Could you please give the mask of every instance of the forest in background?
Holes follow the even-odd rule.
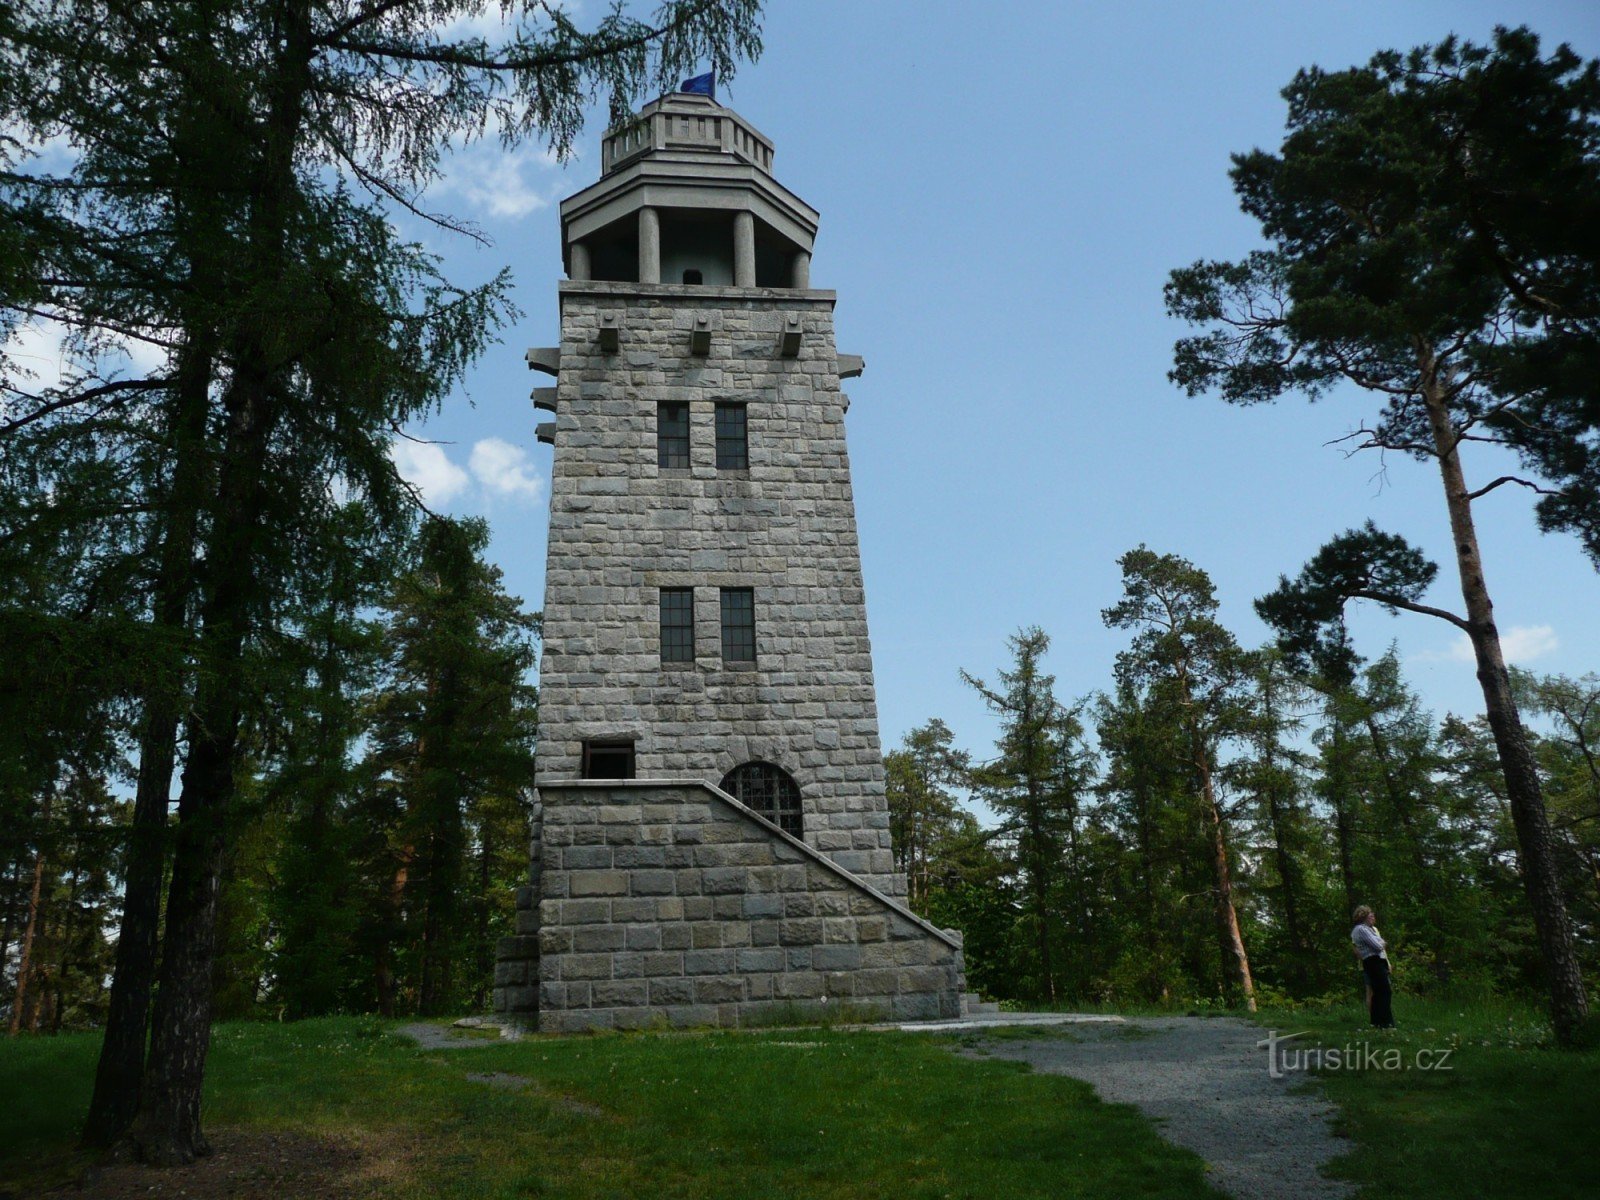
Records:
[[[1019,631],[993,683],[967,675],[996,711],[1002,731],[995,747],[966,749],[938,718],[912,731],[885,758],[895,851],[915,910],[966,935],[969,983],[987,995],[1031,1004],[1228,1006],[1242,1003],[1234,927],[1257,1002],[1343,1000],[1360,987],[1347,939],[1355,904],[1377,907],[1403,989],[1437,995],[1537,994],[1541,961],[1517,870],[1516,841],[1492,740],[1481,718],[1429,714],[1408,686],[1393,645],[1343,678],[1328,678],[1272,646],[1245,649],[1217,624],[1210,579],[1192,563],[1140,549],[1124,558],[1124,569],[1164,583],[1164,608],[1183,615],[1172,640],[1132,637],[1103,691],[1061,699],[1046,666],[1050,638],[1037,628]],[[538,627],[482,559],[484,525],[429,518],[384,565],[397,573],[386,585],[329,594],[304,614],[301,655],[274,665],[272,693],[247,738],[251,750],[221,892],[214,990],[218,1017],[288,1019],[342,1012],[433,1015],[486,1010],[496,938],[510,932],[513,888],[525,882],[537,709],[531,675]],[[111,702],[96,712],[97,739],[74,749],[42,792],[9,791],[0,880],[0,999],[12,1030],[51,1032],[103,1024],[114,952],[130,785],[138,767],[125,756],[136,710]],[[1587,973],[1600,969],[1589,932],[1600,918],[1600,677],[1515,675],[1521,707],[1536,721],[1535,747]],[[1175,687],[1180,661],[1192,684],[1187,701]],[[1206,760],[1197,766],[1190,738],[1199,729]],[[994,816],[980,825],[972,799]]]
[[[1519,875],[1516,837],[1492,738],[1482,717],[1435,716],[1418,703],[1394,645],[1340,678],[1321,674],[1272,646],[1247,650],[1216,624],[1210,579],[1184,560],[1140,549],[1123,558],[1124,574],[1162,575],[1179,622],[1158,638],[1134,636],[1104,691],[1061,699],[1044,664],[1051,639],[1038,628],[1021,630],[993,685],[969,676],[997,713],[1002,729],[993,748],[962,748],[956,733],[935,717],[885,755],[897,861],[909,877],[911,905],[936,923],[965,931],[969,983],[988,995],[1031,1003],[1207,1007],[1347,1000],[1363,987],[1349,939],[1355,905],[1375,907],[1402,990],[1439,996],[1537,995],[1543,986],[1540,950]],[[1535,722],[1534,745],[1559,850],[1562,884],[1590,976],[1600,967],[1593,934],[1600,911],[1600,678],[1518,673],[1514,677],[1522,709]],[[974,797],[996,817],[986,827],[969,810]],[[1126,610],[1108,608],[1107,623],[1120,623]]]
[[[364,576],[335,578],[303,607],[260,664],[260,696],[243,736],[247,749],[221,883],[213,987],[217,1017],[290,1019],[344,1012],[433,1015],[486,1009],[496,938],[511,932],[512,889],[526,880],[537,706],[532,680],[539,621],[502,590],[498,570],[485,563],[486,523],[429,517],[364,565]],[[104,1025],[113,968],[137,759],[138,704],[113,694],[72,715],[69,745],[54,742],[49,724],[23,726],[0,797],[0,968],[9,1031],[52,1032]],[[37,695],[41,722],[54,705],[86,697],[64,693]]]

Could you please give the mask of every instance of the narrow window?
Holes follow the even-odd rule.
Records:
[[[703,275],[701,270],[692,268],[688,268],[683,271],[682,282],[687,285],[703,285]]]
[[[695,659],[693,609],[693,588],[661,588],[659,596],[661,662],[666,663],[692,663]]]
[[[630,740],[597,740],[583,742],[582,777],[586,779],[633,779],[635,775],[634,743]]]
[[[686,469],[690,466],[689,408],[688,402],[663,402],[658,404],[658,467]]]
[[[716,463],[717,469],[748,469],[748,444],[746,406],[741,403],[719,403],[715,405]]]
[[[723,588],[720,593],[722,658],[727,662],[755,662],[756,654],[753,590],[749,588]]]

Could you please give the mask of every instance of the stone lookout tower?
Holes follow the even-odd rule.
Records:
[[[862,373],[862,359],[835,351],[832,292],[809,286],[818,214],[772,176],[773,144],[740,116],[703,95],[674,93],[654,102],[603,139],[600,180],[562,203],[561,346],[529,350],[528,365],[557,379],[533,392],[534,406],[554,415],[536,433],[554,448],[540,685],[539,794],[529,885],[518,892],[517,935],[502,940],[495,998],[501,1012],[542,1029],[761,1023],[841,1010],[859,1019],[957,1016],[961,1009],[961,938],[933,927],[904,907],[905,879],[894,870],[844,419],[849,404],[839,382]]]

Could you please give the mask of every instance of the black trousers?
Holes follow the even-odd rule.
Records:
[[[1372,992],[1370,1015],[1371,1025],[1387,1028],[1395,1025],[1392,1009],[1392,991],[1388,963],[1381,955],[1373,955],[1362,959],[1362,966],[1366,981]]]

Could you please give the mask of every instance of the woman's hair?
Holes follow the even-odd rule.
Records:
[[[1361,905],[1356,907],[1353,913],[1353,921],[1357,924],[1364,922],[1367,918],[1373,914],[1373,909],[1366,905]]]

